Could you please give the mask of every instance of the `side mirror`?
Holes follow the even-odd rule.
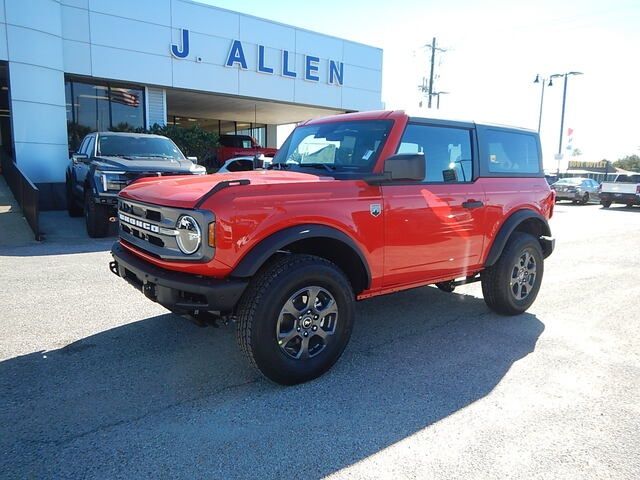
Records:
[[[423,153],[418,153],[414,154],[396,154],[386,159],[384,165],[384,174],[390,176],[391,181],[423,181],[426,176],[426,165],[425,158]]]
[[[74,163],[77,162],[84,162],[88,160],[89,158],[87,154],[81,153],[74,153],[72,156],[72,160]]]
[[[189,156],[186,158],[195,164],[198,164],[198,157],[194,156]]]

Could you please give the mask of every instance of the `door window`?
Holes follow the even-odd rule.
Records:
[[[426,161],[426,174],[425,181],[438,183],[467,182],[473,180],[473,171],[471,141],[471,134],[470,130],[459,128],[423,125],[417,124],[409,124],[404,133],[397,153],[423,153]]]
[[[93,135],[89,137],[89,140],[86,146],[86,151],[82,153],[86,153],[90,158],[94,155],[95,137]]]

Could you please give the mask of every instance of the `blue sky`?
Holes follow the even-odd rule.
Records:
[[[382,99],[388,108],[416,111],[420,98],[416,87],[427,68],[427,57],[422,46],[436,36],[440,45],[449,50],[442,55],[436,89],[452,93],[441,97],[440,116],[537,128],[540,93],[539,86],[532,83],[536,73],[545,74],[582,71],[585,75],[570,78],[569,83],[565,126],[574,129],[573,145],[583,151],[582,160],[614,159],[640,151],[640,0],[582,1],[548,0],[526,1],[472,1],[468,0],[430,1],[397,0],[393,1],[369,0],[306,2],[286,0],[256,1],[206,0],[209,4],[380,47],[384,52]],[[553,167],[558,145],[562,94],[562,81],[546,89],[541,133],[546,167]]]

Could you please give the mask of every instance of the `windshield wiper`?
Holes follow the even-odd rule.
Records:
[[[291,163],[277,162],[275,163],[271,163],[270,166],[266,169],[275,169],[279,170],[291,168],[289,167],[295,164]]]
[[[336,169],[335,165],[328,164],[324,163],[302,163],[298,165],[298,166],[302,168],[309,167],[309,168],[324,169],[330,172],[334,172]]]

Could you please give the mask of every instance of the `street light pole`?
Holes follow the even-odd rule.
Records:
[[[562,74],[555,74],[551,75],[550,80],[554,79],[552,78],[564,77],[564,81],[563,96],[561,117],[560,132],[559,140],[558,155],[557,175],[559,178],[560,170],[560,165],[562,154],[563,135],[564,129],[564,123],[567,89],[568,77],[572,75],[582,75],[582,72],[573,71]]]
[[[540,79],[539,73],[538,75],[537,73],[534,83],[541,83],[541,92],[540,103],[539,116],[538,129],[538,133],[540,133],[541,127],[541,123],[543,111],[543,105],[545,88],[545,84],[547,79],[545,78]]]

